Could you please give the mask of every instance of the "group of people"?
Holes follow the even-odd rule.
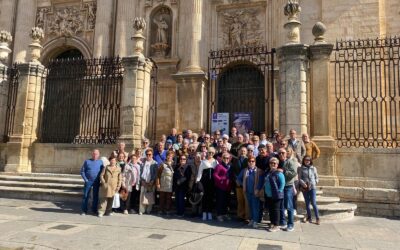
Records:
[[[305,134],[298,140],[296,130],[291,129],[287,140],[278,130],[274,130],[272,138],[267,138],[265,131],[255,135],[253,131],[243,134],[238,133],[234,126],[229,135],[216,131],[211,135],[202,130],[199,135],[187,129],[180,134],[173,128],[170,135],[162,135],[159,141],[152,148],[148,139],[142,141],[142,146],[129,153],[125,151],[125,143],[119,143],[117,149],[111,153],[109,158],[101,157],[98,149],[92,151],[92,158],[85,161],[81,169],[81,175],[85,182],[82,206],[82,214],[88,214],[88,202],[91,189],[93,194],[92,205],[92,212],[100,217],[113,214],[115,202],[119,204],[118,209],[125,214],[134,213],[143,214],[152,212],[154,204],[158,204],[158,214],[167,216],[171,214],[172,202],[174,196],[176,216],[183,217],[187,212],[187,206],[191,205],[191,215],[201,217],[204,221],[213,219],[214,210],[218,221],[230,220],[230,212],[235,208],[237,217],[256,229],[263,218],[264,208],[268,211],[270,219],[269,232],[281,230],[292,231],[294,227],[294,217],[297,207],[297,194],[302,192],[305,201],[307,214],[303,222],[312,222],[310,203],[315,215],[315,223],[319,225],[320,221],[316,199],[316,186],[318,182],[318,172],[312,161],[319,157],[320,151],[315,143]]]

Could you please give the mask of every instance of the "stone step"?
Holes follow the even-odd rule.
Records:
[[[60,189],[40,188],[28,188],[24,187],[4,186],[0,186],[0,198],[12,198],[34,200],[40,200],[58,202],[62,201],[75,202],[80,202],[82,198],[82,192],[69,190]]]
[[[317,196],[316,199],[318,205],[323,205],[337,203],[341,202],[339,197],[331,196]],[[305,201],[303,195],[299,195],[298,198],[298,203],[305,204]]]
[[[74,177],[70,178],[67,174],[63,177],[58,177],[56,176],[52,177],[48,176],[32,175],[34,176],[28,175],[18,175],[0,174],[0,180],[7,181],[29,182],[53,183],[57,183],[62,184],[60,183],[67,184],[78,184],[83,185],[84,183],[82,179],[79,179]]]
[[[37,182],[32,182],[13,180],[0,180],[0,186],[15,187],[22,187],[37,188],[54,189],[71,190],[78,191],[82,191],[83,187],[83,184],[79,184],[59,183]]]
[[[77,179],[81,179],[83,178],[79,175],[75,174],[62,174],[44,173],[23,173],[5,172],[0,172],[0,176],[3,175],[20,176],[39,177],[43,177],[58,178]]]
[[[318,205],[319,214],[321,218],[321,220],[328,221],[338,221],[342,220],[351,219],[354,217],[354,213],[357,208],[357,204],[347,203],[332,203],[334,204]],[[301,213],[305,214],[305,211],[298,211]],[[310,207],[312,211],[313,210],[311,205]]]

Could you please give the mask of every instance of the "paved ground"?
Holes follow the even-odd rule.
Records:
[[[0,249],[165,249],[256,249],[260,250],[269,249],[400,249],[400,221],[380,218],[358,217],[350,221],[338,223],[324,223],[320,225],[296,223],[294,232],[283,232],[270,233],[263,229],[253,229],[236,222],[219,222],[204,223],[200,220],[181,219],[174,217],[164,218],[153,215],[126,215],[118,214],[113,216],[100,218],[91,215],[83,216],[79,215],[78,206],[74,204],[57,203],[6,199],[0,199]]]

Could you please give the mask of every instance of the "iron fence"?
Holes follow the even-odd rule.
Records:
[[[233,114],[237,112],[242,112],[251,113],[252,121],[252,129],[256,131],[272,131],[274,126],[274,63],[275,49],[268,49],[267,46],[257,46],[253,47],[243,47],[227,50],[222,50],[210,51],[208,63],[208,77],[209,81],[208,102],[208,118],[214,112],[225,112],[230,113],[230,121],[233,122]],[[208,119],[208,128],[212,127]]]
[[[334,53],[334,58],[331,62],[334,68],[334,87],[336,119],[336,126],[335,130],[338,147],[393,148],[400,147],[399,141],[400,137],[400,68],[399,64],[400,60],[400,38],[396,37],[389,37],[382,39],[376,39],[337,41]]]
[[[156,141],[157,129],[157,125],[156,121],[157,115],[157,109],[158,101],[157,103],[158,77],[158,67],[156,62],[151,58],[150,59],[153,64],[152,73],[151,71],[150,91],[149,120],[149,124],[150,132],[149,130],[150,141],[154,142]]]
[[[19,71],[17,67],[17,64],[13,64],[12,67],[7,68],[7,72],[1,72],[1,75],[5,75],[7,76],[7,80],[5,82],[7,90],[6,89],[7,97],[6,108],[4,132],[3,141],[4,143],[9,141],[9,137],[13,132],[14,121],[15,115],[15,110],[17,98],[18,88]]]
[[[90,144],[107,144],[116,143],[116,140],[120,133],[120,115],[121,93],[123,70],[120,57],[115,58],[75,59],[58,59],[49,62],[48,71],[48,76],[46,81],[42,124],[41,129],[41,142],[48,143],[67,143]]]

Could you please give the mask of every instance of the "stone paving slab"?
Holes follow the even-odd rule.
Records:
[[[334,223],[323,223],[319,226],[312,224],[296,222],[294,231],[269,233],[264,228],[254,229],[238,222],[232,221],[222,223],[215,221],[205,223],[199,219],[168,217],[162,217],[155,215],[128,215],[118,214],[101,218],[91,215],[83,216],[79,215],[79,204],[57,203],[38,201],[0,199],[0,250],[13,249],[97,249],[215,249],[219,250],[230,249],[252,249],[263,250],[304,249],[309,250],[340,249],[397,249],[400,244],[400,221],[381,218],[357,217],[350,221]]]

